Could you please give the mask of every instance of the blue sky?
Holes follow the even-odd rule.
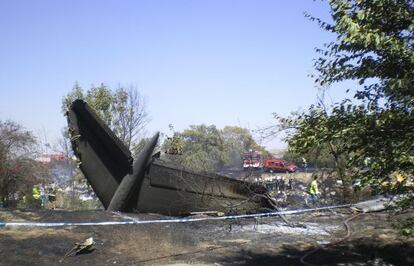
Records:
[[[315,102],[316,92],[312,79],[307,76],[313,71],[312,61],[317,55],[313,49],[334,38],[302,15],[304,11],[324,19],[329,19],[329,11],[326,2],[306,0],[285,1],[269,0],[232,1],[228,0],[110,1],[77,0],[67,1],[37,1],[1,0],[0,8],[0,120],[10,119],[20,122],[30,130],[45,132],[52,143],[67,122],[60,111],[62,98],[72,87],[76,80],[84,88],[104,83],[113,88],[120,84],[124,86],[136,86],[145,97],[151,118],[148,128],[148,136],[157,130],[168,133],[168,125],[172,123],[179,132],[192,124],[238,125],[252,129],[272,124],[272,112],[285,115],[300,108],[305,108]],[[331,90],[330,94],[334,99],[343,96],[343,90]],[[267,143],[268,147],[284,147],[278,140]]]

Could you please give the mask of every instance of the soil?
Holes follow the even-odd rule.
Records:
[[[203,221],[187,223],[174,223],[96,226],[72,226],[51,228],[31,227],[0,227],[0,265],[305,265],[299,260],[308,253],[304,263],[316,265],[414,265],[414,240],[400,235],[391,225],[398,220],[414,216],[414,212],[390,218],[386,213],[375,213],[358,215],[350,222],[351,236],[346,240],[339,242],[347,233],[342,221],[354,215],[349,209],[332,212],[320,212],[286,216],[289,221],[302,226],[289,227],[278,217],[212,221]],[[82,211],[48,210],[31,211],[25,210],[1,210],[0,215],[0,222],[23,221],[52,222],[70,222],[117,221],[126,219],[113,213],[102,211]],[[94,250],[88,253],[65,257],[66,253],[78,242],[82,242],[92,236],[95,242]],[[135,219],[168,219],[169,217],[146,214],[128,214]],[[317,247],[321,248],[310,255]]]

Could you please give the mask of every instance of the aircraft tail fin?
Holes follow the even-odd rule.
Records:
[[[80,168],[106,209],[108,207],[119,185],[124,177],[128,174],[132,173],[132,165],[133,159],[129,150],[115,135],[109,128],[84,101],[78,99],[72,103],[67,114],[72,146],[75,154],[81,160]]]

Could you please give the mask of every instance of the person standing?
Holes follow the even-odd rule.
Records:
[[[309,195],[310,193],[312,203],[314,204],[318,201],[318,197],[320,193],[318,188],[318,184],[317,181],[318,177],[317,175],[313,175],[313,179],[310,184],[309,189]]]

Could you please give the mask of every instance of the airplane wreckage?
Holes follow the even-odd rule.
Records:
[[[153,155],[160,133],[155,134],[135,160],[131,157],[131,153],[109,128],[97,115],[87,103],[78,99],[73,102],[68,111],[67,116],[72,147],[76,156],[80,162],[79,168],[87,179],[106,210],[114,211],[129,212],[157,213],[169,215],[184,215],[193,212],[216,211],[231,213],[249,212],[271,207],[266,189],[262,186],[222,176],[191,172],[179,167],[171,166],[157,158]]]

